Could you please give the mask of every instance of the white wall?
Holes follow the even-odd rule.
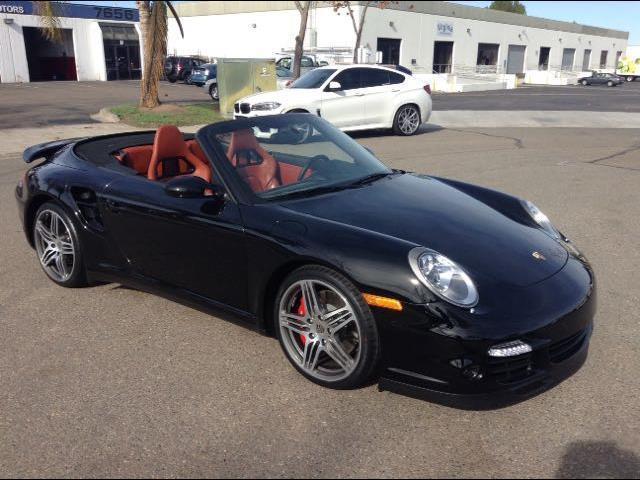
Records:
[[[188,17],[181,18],[185,33],[184,39],[181,38],[175,19],[170,18],[169,27],[168,53],[180,55],[201,55],[209,57],[270,58],[283,49],[292,49],[295,45],[295,38],[298,33],[300,16],[296,10],[262,12]],[[316,8],[309,18],[308,27],[317,26],[317,46],[352,47],[355,41],[355,35],[349,18],[345,15],[337,15],[331,7]],[[308,30],[304,44],[309,45],[311,35]]]

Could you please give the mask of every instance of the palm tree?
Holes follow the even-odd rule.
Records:
[[[159,83],[163,73],[165,59],[167,52],[167,37],[168,29],[167,8],[171,11],[178,24],[182,37],[184,37],[184,31],[178,15],[170,1],[143,1],[139,0],[136,2],[140,15],[140,23],[143,46],[143,71],[141,85],[141,94],[139,106],[149,108],[154,108],[160,105],[159,94]],[[60,42],[62,38],[60,23],[59,3],[48,1],[33,2],[37,5],[43,36],[51,41]]]
[[[167,39],[168,29],[167,6],[172,13],[178,24],[182,37],[184,37],[183,27],[178,15],[170,1],[149,1],[137,0],[137,5],[140,15],[140,24],[143,42],[143,69],[141,85],[141,95],[139,107],[154,108],[161,104],[158,93],[160,79],[162,78],[167,50]]]

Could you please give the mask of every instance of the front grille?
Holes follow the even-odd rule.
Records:
[[[583,345],[587,335],[587,330],[585,329],[566,339],[556,342],[549,347],[549,356],[552,363],[559,363],[569,358],[579,351]]]
[[[240,109],[241,113],[246,114],[250,113],[251,109],[250,104],[248,103],[241,103],[240,105]]]
[[[533,373],[533,355],[530,353],[515,357],[505,358],[490,358],[488,366],[488,374],[494,378],[498,383],[507,384],[517,382],[526,378]]]
[[[239,113],[240,110],[239,103],[235,103],[234,105],[234,109],[235,113]]]

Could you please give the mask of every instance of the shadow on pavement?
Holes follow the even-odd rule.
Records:
[[[576,478],[640,478],[640,458],[634,452],[619,448],[614,441],[581,441],[572,443],[568,448],[563,458],[562,463],[557,472],[556,476],[561,479]]]
[[[362,131],[346,132],[354,139],[374,138],[387,137],[395,137],[396,135],[389,129],[380,129],[376,130],[368,130]],[[426,123],[422,125],[419,129],[413,136],[419,136],[425,134],[439,131],[445,128],[435,124]]]

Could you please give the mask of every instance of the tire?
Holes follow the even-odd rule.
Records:
[[[415,134],[418,130],[421,124],[420,112],[417,106],[411,104],[407,104],[400,107],[394,116],[393,131],[396,135],[405,136],[410,136]]]
[[[167,78],[170,83],[176,83],[177,81],[177,76],[173,75],[169,76]]]
[[[607,84],[608,87],[613,87],[614,85],[615,84],[611,81],[608,81]]]
[[[635,77],[631,76],[627,76],[626,79],[627,82],[631,82],[635,80]]]
[[[213,101],[219,101],[219,94],[218,90],[217,83],[212,83],[209,88],[209,94]]]
[[[279,289],[274,305],[274,329],[286,357],[298,372],[316,384],[335,389],[350,389],[362,386],[370,380],[377,367],[380,356],[380,341],[375,320],[362,295],[349,280],[336,271],[320,266],[311,265],[297,269],[286,278]],[[322,316],[306,314],[307,309],[302,305],[314,305],[305,300],[304,292],[313,292]],[[284,311],[290,316],[285,318]]]
[[[74,288],[87,286],[86,274],[83,259],[83,252],[76,225],[72,218],[61,206],[53,202],[47,202],[42,205],[36,213],[33,224],[33,239],[41,268],[53,282],[63,287]]]
[[[184,83],[188,85],[191,85],[191,74],[188,74],[184,79]]]
[[[581,83],[583,86],[587,86],[588,85],[588,81],[586,80],[582,80]]]

